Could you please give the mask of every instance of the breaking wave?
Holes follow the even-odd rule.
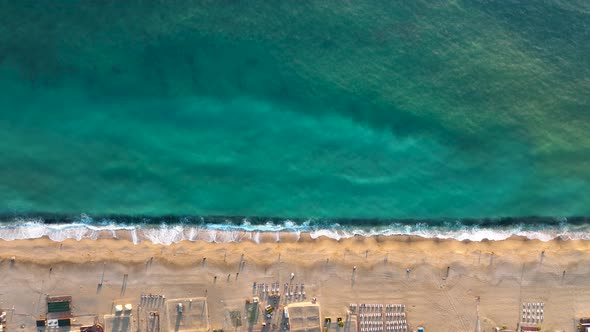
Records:
[[[452,239],[464,241],[504,240],[514,236],[545,241],[556,239],[569,240],[590,240],[590,221],[587,217],[565,218],[516,218],[444,221],[440,220],[356,220],[352,219],[332,220],[283,220],[275,218],[215,217],[161,217],[157,218],[120,216],[93,218],[86,215],[72,217],[60,216],[36,216],[4,217],[0,223],[0,239],[9,241],[41,238],[46,237],[54,241],[91,239],[95,240],[105,238],[129,240],[136,244],[147,241],[156,244],[168,245],[184,241],[201,241],[222,243],[248,241],[257,243],[266,242],[293,242],[302,241],[306,238],[313,240],[325,238],[340,240],[355,237],[397,237],[412,236],[425,238]]]

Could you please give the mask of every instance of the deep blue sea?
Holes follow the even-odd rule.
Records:
[[[467,239],[495,238],[493,232],[543,238],[590,238],[590,228],[584,216],[590,216],[590,2],[579,0],[514,1],[261,1],[20,1],[0,1],[0,220],[0,238],[22,238],[43,236],[93,237],[92,229],[177,229],[182,239],[192,239],[184,228],[259,231],[285,230],[337,234],[410,234]]]

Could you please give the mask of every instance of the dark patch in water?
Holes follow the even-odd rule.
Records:
[[[562,218],[531,216],[527,217],[511,217],[476,219],[361,219],[350,218],[330,219],[315,219],[255,216],[198,216],[164,215],[157,216],[141,215],[129,215],[109,214],[92,216],[44,213],[13,214],[5,213],[0,215],[0,220],[7,222],[12,222],[17,219],[29,220],[34,219],[40,219],[46,224],[58,224],[88,222],[92,224],[99,224],[107,222],[129,225],[223,225],[240,226],[246,221],[251,225],[284,225],[285,221],[289,221],[299,226],[308,225],[312,228],[333,228],[337,225],[344,227],[357,227],[361,228],[384,227],[394,224],[404,226],[414,226],[418,224],[423,224],[432,227],[441,227],[451,229],[456,229],[461,227],[494,228],[500,228],[518,225],[532,226],[547,227],[563,225],[580,226],[590,224],[590,217],[578,216]]]

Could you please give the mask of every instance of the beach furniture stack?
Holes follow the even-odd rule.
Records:
[[[362,332],[380,332],[384,331],[383,316],[383,304],[360,304],[359,307],[358,317],[359,331]]]
[[[163,295],[157,294],[141,294],[140,299],[140,303],[141,308],[148,310],[157,310],[161,309],[164,305],[167,298]]]
[[[361,332],[407,332],[409,331],[406,319],[405,304],[369,304],[363,303],[359,304],[351,303],[349,307],[350,314],[357,315],[358,331]]]
[[[277,281],[270,284],[266,283],[261,283],[253,282],[252,291],[253,289],[253,295],[258,295],[259,299],[266,300],[270,298],[279,298],[281,295],[281,283]],[[282,296],[288,297],[290,289],[289,288],[289,284],[285,283],[282,292]]]
[[[285,302],[291,302],[302,301],[306,300],[306,291],[304,283],[293,283],[292,281],[288,283],[284,283],[282,287],[280,282],[277,281],[270,284],[266,283],[261,283],[253,282],[252,287],[253,295],[258,295],[261,299],[266,300],[272,297],[277,298],[282,295]]]
[[[539,324],[543,323],[544,317],[544,302],[522,302],[521,322],[525,324]]]
[[[396,332],[398,331],[407,332],[408,328],[406,319],[405,304],[387,304],[385,307],[385,332]]]

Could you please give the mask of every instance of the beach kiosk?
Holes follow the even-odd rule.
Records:
[[[38,329],[44,328],[46,327],[55,328],[71,326],[71,306],[72,296],[47,296],[47,312],[46,316],[36,320],[35,324]]]

